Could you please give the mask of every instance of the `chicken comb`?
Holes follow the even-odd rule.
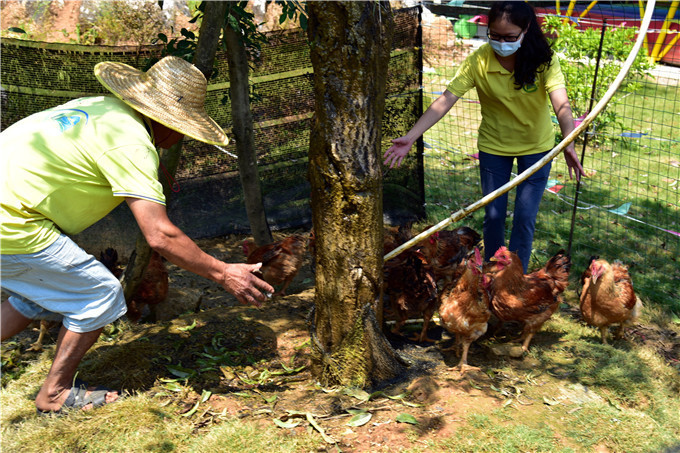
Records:
[[[501,245],[494,255],[495,256],[499,256],[499,255],[507,253],[508,249],[506,248],[508,247],[502,246]]]
[[[480,266],[484,263],[483,262],[480,251],[478,247],[475,247],[474,250],[475,257],[475,261],[476,265]]]

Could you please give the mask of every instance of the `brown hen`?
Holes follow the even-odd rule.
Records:
[[[418,251],[409,249],[401,253],[397,259],[386,262],[384,268],[384,284],[385,292],[389,298],[392,313],[397,317],[397,322],[391,331],[398,335],[401,328],[409,318],[423,317],[423,327],[421,333],[410,339],[418,341],[434,341],[427,337],[427,330],[432,317],[437,308],[437,288],[433,273],[423,254]]]
[[[622,338],[625,325],[635,322],[639,316],[642,308],[642,303],[635,295],[631,279],[627,269],[622,263],[616,261],[611,264],[605,260],[593,257],[588,267],[582,276],[583,289],[580,298],[580,308],[583,319],[588,324],[599,328],[603,345],[607,343],[607,332],[610,324],[620,324],[614,338]]]
[[[468,369],[477,369],[467,364],[467,356],[470,345],[487,331],[488,323],[491,313],[489,307],[489,298],[481,283],[483,278],[482,269],[483,262],[479,249],[474,247],[474,257],[469,257],[465,262],[465,271],[456,283],[448,283],[439,294],[439,314],[444,328],[451,333],[455,334],[455,345],[441,350],[446,351],[455,348],[461,358],[457,368],[463,373]]]
[[[501,322],[516,321],[524,324],[522,335],[519,341],[523,341],[522,350],[528,351],[530,341],[535,334],[558,308],[561,301],[561,294],[568,285],[568,278],[571,265],[570,257],[562,250],[549,259],[545,266],[529,274],[523,274],[523,267],[520,259],[514,252],[510,252],[506,247],[500,247],[491,259],[492,263],[489,267],[489,274],[492,278],[490,289],[492,313],[498,317]]]
[[[264,280],[271,285],[282,285],[281,289],[277,291],[274,295],[285,295],[286,290],[298,272],[302,265],[307,248],[307,239],[299,235],[293,235],[272,243],[257,247],[254,241],[246,239],[243,243],[243,251],[247,258],[247,263],[251,264],[262,263],[262,266],[259,272]]]
[[[169,279],[167,270],[164,259],[158,252],[152,251],[148,264],[142,276],[142,279],[136,291],[127,303],[127,318],[133,322],[138,322],[142,317],[144,307],[148,306],[154,316],[158,306],[160,304],[166,300],[168,293]]]
[[[444,230],[433,233],[430,237],[424,240],[419,243],[420,249],[431,265],[437,281],[453,282],[457,281],[465,270],[465,267],[461,265],[462,260],[468,255],[479,242],[481,238],[479,234],[467,226],[463,226],[454,231]]]

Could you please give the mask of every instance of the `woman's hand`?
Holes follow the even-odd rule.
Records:
[[[414,142],[405,136],[392,140],[393,145],[385,152],[383,157],[385,158],[384,163],[385,165],[389,165],[390,168],[399,167],[403,160],[410,150]]]
[[[585,176],[585,172],[577,155],[574,148],[573,143],[566,147],[564,151],[564,155],[569,171],[569,175],[571,180],[573,178],[572,171],[578,181],[580,181],[581,176]]]

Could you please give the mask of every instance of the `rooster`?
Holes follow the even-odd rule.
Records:
[[[636,297],[628,270],[622,263],[615,261],[611,264],[605,260],[593,257],[588,267],[581,277],[583,287],[580,299],[580,308],[582,316],[586,323],[599,328],[601,333],[602,344],[607,344],[607,333],[609,325],[617,323],[620,325],[614,338],[622,338],[624,331],[624,326],[636,321],[640,314],[642,307],[640,299]]]
[[[561,294],[567,286],[571,262],[570,258],[562,249],[547,261],[546,266],[529,274],[523,274],[523,268],[520,258],[502,245],[491,259],[491,264],[488,271],[493,280],[490,285],[491,309],[501,322],[515,321],[522,322],[524,326],[520,341],[523,341],[522,349],[526,352],[534,335],[558,308],[561,301]]]
[[[441,351],[446,351],[456,348],[461,358],[457,367],[463,374],[468,369],[477,368],[467,365],[467,359],[468,351],[471,343],[479,338],[487,331],[488,323],[491,313],[489,307],[489,299],[488,294],[480,284],[483,278],[488,286],[488,276],[482,273],[483,262],[479,249],[474,247],[474,257],[470,257],[466,260],[464,273],[456,283],[448,283],[439,294],[439,314],[444,328],[451,333],[455,334],[456,340],[454,345]],[[462,346],[462,354],[459,353]]]
[[[263,280],[272,285],[282,285],[281,289],[274,293],[275,296],[285,296],[285,292],[302,265],[307,248],[307,239],[299,235],[292,235],[278,241],[258,247],[253,240],[245,240],[242,245],[244,254],[247,258],[247,263],[251,264],[262,263],[262,266],[259,271]]]
[[[163,257],[157,251],[152,251],[148,264],[142,276],[142,279],[136,291],[127,303],[127,318],[133,322],[138,322],[141,318],[144,307],[148,306],[152,313],[157,309],[157,306],[166,300],[168,293],[169,280],[168,273]]]
[[[432,317],[437,308],[437,288],[434,276],[423,254],[415,250],[410,249],[403,252],[398,256],[402,259],[388,261],[384,267],[384,282],[385,292],[389,298],[392,313],[398,318],[396,323],[392,329],[392,333],[399,334],[400,329],[410,317],[422,317],[424,321],[422,331],[410,339],[417,341],[434,341],[427,337],[427,330]]]
[[[479,242],[481,237],[477,232],[468,227],[464,226],[454,231],[445,230],[433,233],[430,237],[424,240],[419,243],[420,249],[425,256],[432,267],[437,281],[451,282],[455,282],[465,270],[464,266],[460,266],[462,261],[473,249]]]

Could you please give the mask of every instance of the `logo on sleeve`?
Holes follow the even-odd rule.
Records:
[[[85,125],[87,124],[89,117],[86,111],[75,109],[70,109],[66,110],[63,110],[58,113],[49,119],[56,121],[62,133],[74,127],[83,119]]]

